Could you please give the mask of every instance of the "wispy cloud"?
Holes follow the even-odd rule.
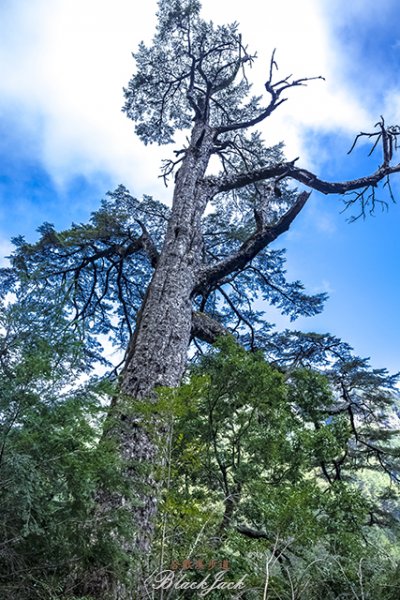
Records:
[[[0,60],[2,75],[0,82],[1,108],[8,113],[8,123],[20,134],[22,151],[25,144],[36,140],[37,155],[58,185],[79,174],[93,176],[99,171],[109,172],[116,180],[144,186],[154,177],[153,167],[157,168],[159,157],[150,155],[147,165],[142,162],[139,177],[135,169],[144,150],[135,141],[132,126],[120,111],[123,101],[122,87],[129,81],[133,68],[131,53],[142,37],[149,37],[154,25],[155,2],[147,2],[145,10],[139,10],[131,0],[119,0],[113,3],[91,0],[54,0],[50,4],[44,0],[34,0],[29,3],[25,2],[6,5],[2,15]]]
[[[20,135],[22,149],[27,142],[36,144],[38,157],[59,186],[78,174],[93,177],[99,171],[107,172],[116,183],[123,181],[137,193],[146,192],[169,196],[156,178],[161,157],[169,154],[168,148],[146,150],[145,162],[142,145],[135,139],[132,125],[120,111],[123,102],[122,87],[127,84],[134,67],[131,53],[142,38],[150,40],[155,23],[156,1],[151,0],[138,6],[133,0],[118,0],[111,4],[103,0],[54,0],[50,3],[44,0],[3,4],[0,30],[2,42],[0,57],[2,76],[0,81],[1,107],[7,110],[10,122]],[[335,34],[339,10],[332,12],[331,3],[315,0],[268,2],[261,15],[259,1],[253,0],[243,3],[225,0],[204,0],[204,15],[220,22],[238,20],[251,49],[257,50],[259,58],[252,71],[256,92],[262,91],[272,50],[276,47],[280,74],[300,76],[325,75],[326,82],[312,82],[307,88],[292,90],[290,98],[266,125],[265,134],[272,142],[285,140],[289,157],[301,155],[305,164],[318,162],[319,152],[312,155],[304,141],[304,131],[310,128],[326,131],[354,132],[371,122],[371,114],[363,108],[363,98],[342,78],[343,62],[350,60]],[[352,12],[359,16],[355,7]]]

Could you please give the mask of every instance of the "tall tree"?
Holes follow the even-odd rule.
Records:
[[[380,167],[372,174],[351,181],[329,182],[285,159],[280,146],[268,147],[254,128],[268,118],[286,99],[285,94],[290,88],[306,85],[309,79],[276,78],[277,65],[273,54],[265,82],[266,98],[252,96],[246,69],[255,59],[244,44],[236,24],[216,26],[201,19],[199,0],[159,0],[157,30],[151,47],[141,44],[135,56],[137,69],[125,92],[125,114],[136,123],[136,133],[144,143],[169,144],[177,131],[189,131],[186,145],[175,150],[175,158],[164,162],[163,175],[166,181],[172,178],[174,187],[171,210],[146,197],[141,203],[130,196],[126,189],[120,186],[94,215],[89,226],[76,226],[58,235],[50,224],[43,225],[41,241],[32,247],[19,238],[13,260],[14,271],[24,276],[25,284],[38,294],[43,285],[61,297],[75,324],[81,319],[93,320],[92,333],[113,331],[128,344],[120,384],[121,395],[114,398],[111,417],[104,435],[115,439],[131,485],[131,495],[99,490],[98,509],[103,516],[122,506],[130,508],[133,536],[123,544],[141,557],[150,551],[158,498],[156,471],[161,460],[158,447],[140,411],[134,411],[135,402],[151,402],[157,386],[178,386],[186,367],[189,343],[194,339],[211,342],[225,330],[238,331],[247,344],[255,346],[267,330],[251,301],[261,296],[292,316],[314,314],[322,309],[323,295],[308,296],[300,283],[285,281],[283,252],[268,247],[290,227],[305,205],[313,189],[326,194],[354,193],[346,199],[349,204],[358,202],[362,212],[374,208],[376,186],[400,169],[392,160],[398,129],[386,127],[383,119],[372,134],[383,149]],[[128,597],[128,593],[104,571],[94,569],[87,588],[97,597]],[[158,438],[166,436],[166,426],[158,420]],[[292,183],[302,185],[305,189],[298,193]]]

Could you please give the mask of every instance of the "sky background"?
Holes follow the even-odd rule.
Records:
[[[161,159],[171,156],[173,147],[145,147],[134,137],[133,124],[122,114],[123,92],[134,70],[132,54],[141,40],[150,43],[156,20],[156,0],[0,0],[0,261],[11,251],[10,237],[22,234],[34,242],[36,228],[45,220],[62,229],[87,219],[107,192],[123,182],[136,197],[146,193],[168,203],[173,192],[158,178]],[[270,144],[285,140],[287,159],[300,158],[297,164],[316,171],[320,177],[331,180],[353,178],[375,170],[381,157],[378,152],[367,158],[369,148],[364,143],[350,156],[346,155],[358,131],[371,131],[382,113],[388,124],[400,124],[400,10],[397,0],[301,0],[263,0],[203,0],[203,16],[219,23],[238,21],[249,49],[259,54],[250,74],[256,92],[262,92],[272,50],[276,48],[280,76],[294,73],[296,77],[322,75],[327,79],[290,91],[289,99],[267,122],[262,132]],[[288,277],[302,280],[310,292],[328,291],[330,297],[321,316],[296,321],[294,326],[304,330],[334,333],[350,343],[361,356],[370,356],[374,366],[400,370],[399,317],[400,275],[400,175],[391,182],[398,203],[365,219],[349,225],[340,197],[324,197],[314,192],[305,210],[277,246],[287,246]],[[282,328],[288,323],[274,312],[266,312]]]

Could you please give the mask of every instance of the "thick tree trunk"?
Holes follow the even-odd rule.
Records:
[[[176,178],[171,218],[167,229],[166,238],[131,341],[121,385],[123,396],[151,403],[156,386],[179,386],[186,365],[192,326],[192,306],[191,297],[196,283],[202,256],[202,244],[201,221],[208,199],[208,188],[201,183],[207,167],[212,147],[212,130],[196,124],[193,131],[191,143]],[[157,443],[141,414],[132,414],[116,401],[114,408],[113,424],[108,433],[116,440],[130,484],[136,498],[135,503],[116,494],[102,493],[99,498],[100,512],[104,515],[128,504],[132,519],[133,539],[122,541],[123,546],[136,557],[138,566],[150,554],[158,499],[158,485],[154,474],[162,465],[161,449],[166,436],[166,425],[161,422],[151,424],[157,426]],[[135,598],[141,600],[148,596],[144,588],[145,569],[141,566],[136,574],[136,591],[126,589],[106,574],[94,577],[88,589],[95,597],[120,599]]]

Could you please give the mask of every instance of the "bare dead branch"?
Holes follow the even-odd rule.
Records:
[[[168,180],[175,170],[176,166],[184,160],[184,155],[179,158],[175,160],[169,159],[163,159],[161,169],[161,175],[158,176],[163,179],[165,187],[168,187]],[[176,154],[180,153],[185,151],[175,151]]]
[[[261,122],[271,115],[287,98],[281,98],[281,94],[286,90],[293,87],[304,86],[310,81],[317,80],[326,80],[321,76],[312,77],[293,80],[291,75],[277,82],[273,83],[273,71],[279,69],[275,57],[276,48],[274,49],[271,58],[268,79],[265,84],[265,89],[270,95],[270,101],[267,107],[263,109],[256,117],[240,122],[233,122],[217,128],[217,135],[231,131],[252,127]]]
[[[352,152],[361,138],[366,137],[370,139],[376,138],[368,155],[371,156],[380,141],[382,142],[382,148],[383,160],[382,165],[388,168],[392,159],[394,151],[398,149],[398,139],[400,135],[400,126],[396,125],[386,126],[383,116],[381,116],[379,121],[375,125],[376,129],[378,127],[380,131],[372,132],[360,132],[356,137],[348,153],[349,154]]]
[[[308,170],[299,168],[294,165],[295,161],[291,161],[261,168],[252,171],[220,177],[214,177],[210,176],[204,179],[204,183],[213,188],[213,194],[239,189],[248,185],[256,183],[260,181],[276,178],[285,178],[292,179],[312,189],[327,195],[330,194],[343,194],[355,190],[374,187],[382,180],[392,174],[400,172],[400,164],[387,166],[381,165],[373,174],[355,179],[342,182],[329,182],[321,179]]]

